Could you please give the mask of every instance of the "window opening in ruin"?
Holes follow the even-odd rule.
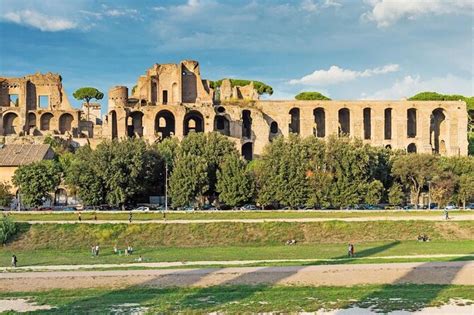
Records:
[[[73,116],[70,114],[64,114],[60,117],[59,122],[59,130],[61,134],[67,133],[65,132],[68,131],[70,132],[72,129]]]
[[[299,134],[300,132],[300,112],[299,108],[294,108],[289,111],[290,117],[289,132],[292,133]]]
[[[250,140],[252,131],[251,129],[252,122],[251,113],[249,110],[243,110],[242,113],[242,120],[243,118],[242,127],[242,137]]]
[[[313,133],[316,137],[323,138],[325,137],[325,112],[323,108],[316,108],[313,112],[315,125],[313,129]]]
[[[407,147],[407,152],[410,153],[416,153],[417,151],[416,145],[414,143],[410,143]]]
[[[112,139],[114,139],[118,138],[117,120],[117,115],[115,111],[113,111],[109,114],[111,115],[112,131]]]
[[[411,108],[407,110],[407,137],[410,138],[415,138],[417,133],[417,117],[416,109],[412,108]]]
[[[348,109],[347,108],[343,108],[339,110],[338,115],[339,130],[338,132],[339,136],[346,136],[350,135],[350,113]]]
[[[128,125],[127,126],[127,131],[128,137],[142,137],[144,128],[143,127],[143,115],[145,115],[141,112],[136,111],[131,113],[127,120]]]
[[[229,136],[230,134],[230,125],[229,121],[226,117],[222,116],[216,116],[215,119],[214,130],[219,132],[222,134]]]
[[[367,139],[371,139],[371,109],[369,108],[365,108],[363,111],[363,116],[364,134],[364,139],[369,140]]]
[[[36,115],[33,113],[29,113],[27,117],[28,117],[28,130],[32,128],[35,128],[36,126]]]
[[[241,153],[245,160],[250,161],[253,159],[253,144],[250,142],[248,142],[244,144],[243,143]]]
[[[6,113],[8,114],[4,115],[3,122],[3,126],[5,135],[11,135],[16,134],[18,133],[20,128],[18,127],[19,120],[18,116],[14,113]]]
[[[193,111],[185,115],[184,122],[184,135],[188,135],[190,131],[191,132],[204,132],[204,119],[202,115],[198,112],[197,111]]]
[[[278,123],[274,121],[273,121],[270,126],[270,132],[274,134],[278,133]]]
[[[19,106],[19,98],[18,94],[9,94],[9,99],[10,103],[9,106],[15,106],[15,107]]]
[[[392,146],[390,145],[386,145],[385,148],[389,150],[393,149],[392,148]]]
[[[155,118],[155,131],[160,138],[162,139],[173,136],[175,133],[175,118],[173,114],[169,111],[165,110],[159,111]]]
[[[167,90],[163,90],[163,99],[162,103],[165,104],[169,103],[168,102],[168,92]]]
[[[441,141],[444,145],[444,139],[442,139],[446,137],[446,121],[445,123],[446,118],[445,114],[442,108],[439,108],[432,111],[430,118],[430,143],[432,148],[432,152],[436,154],[443,153],[441,150]],[[443,149],[445,151],[445,144]]]
[[[45,131],[50,130],[50,123],[53,116],[51,113],[44,113],[40,118],[40,130]]]
[[[384,139],[386,140],[390,140],[392,137],[392,109],[390,108],[388,108],[384,110]]]
[[[151,84],[151,103],[156,104],[157,102],[158,90],[157,86],[157,82],[153,81]]]
[[[39,95],[38,98],[38,106],[39,108],[48,109],[49,107],[49,96],[47,95]]]

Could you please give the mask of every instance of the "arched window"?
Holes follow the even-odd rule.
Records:
[[[274,134],[278,133],[278,123],[276,121],[272,121],[274,122],[271,122],[270,127],[270,131],[273,135]]]
[[[47,131],[51,129],[51,125],[50,125],[52,117],[54,116],[50,113],[44,113],[40,118],[40,130],[45,131]]]
[[[214,121],[214,130],[219,132],[222,134],[229,136],[230,134],[230,123],[228,119],[224,116],[215,116]]]
[[[417,112],[415,108],[411,108],[407,110],[407,137],[410,138],[415,138],[417,134]]]
[[[313,133],[316,137],[323,138],[325,137],[325,112],[323,108],[315,108],[313,112],[315,124]]]
[[[143,113],[138,111],[136,111],[131,113],[128,117],[127,122],[127,133],[129,137],[142,137],[143,135],[143,128],[144,130],[143,123]]]
[[[112,139],[114,139],[118,138],[117,120],[117,115],[115,111],[111,111],[110,114],[111,119],[111,123]]]
[[[299,134],[300,132],[300,109],[298,108],[292,108],[289,112],[290,117],[289,132],[292,133]]]
[[[339,136],[350,135],[350,113],[349,109],[345,108],[343,108],[338,111],[339,132]]]
[[[16,113],[11,112],[6,114],[5,114],[3,118],[3,122],[4,134],[7,135],[12,135],[16,134],[20,131],[20,127],[19,124],[20,124],[18,116]]]
[[[248,139],[252,138],[251,137],[252,131],[252,123],[251,112],[248,110],[243,110],[242,113],[242,137]]]
[[[74,119],[72,115],[67,113],[62,115],[61,114],[59,121],[59,130],[61,134],[64,134],[67,130],[69,133],[72,129],[72,123]]]
[[[155,118],[155,131],[162,139],[165,138],[170,137],[175,134],[175,119],[174,114],[167,110],[160,110],[162,111],[158,112]]]
[[[253,144],[250,142],[248,142],[242,145],[242,152],[241,150],[242,155],[247,161],[251,161],[253,158]]]
[[[447,135],[446,124],[446,116],[444,111],[442,108],[438,108],[433,110],[430,118],[430,142],[432,149],[433,153],[440,154],[438,153],[446,154],[446,148],[444,139],[445,139]]]
[[[390,108],[386,108],[384,111],[384,139],[386,140],[390,140],[392,137],[392,109]]]
[[[371,109],[369,108],[364,108],[363,112],[363,116],[364,134],[364,139],[369,140],[367,139],[371,139]]]
[[[184,135],[188,135],[190,131],[191,132],[204,132],[204,119],[202,115],[202,114],[197,111],[191,111],[185,115],[184,122]]]
[[[414,143],[410,143],[407,147],[407,152],[410,153],[415,153],[417,152],[417,148],[415,144]]]

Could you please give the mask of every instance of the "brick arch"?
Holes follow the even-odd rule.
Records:
[[[175,129],[176,123],[174,114],[171,111],[167,110],[161,110],[156,114],[155,119],[155,133],[161,135],[161,138],[165,138],[173,136],[175,133]]]
[[[46,131],[51,130],[51,121],[54,117],[54,115],[52,113],[48,112],[44,113],[43,113],[40,118],[40,130],[42,131]]]
[[[67,113],[65,113],[61,115],[59,119],[59,131],[61,134],[65,134],[67,132],[71,132],[72,130],[72,126],[74,119],[74,118],[71,114]]]
[[[13,135],[17,134],[21,131],[20,120],[19,115],[14,112],[9,112],[3,115],[3,121],[4,135]]]
[[[184,117],[184,121],[183,125],[184,129],[184,136],[188,135],[190,131],[197,132],[204,132],[204,118],[202,114],[198,111],[193,110],[193,111],[188,112]]]

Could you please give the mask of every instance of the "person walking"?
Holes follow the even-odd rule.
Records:
[[[349,244],[348,247],[348,257],[352,257],[352,244]]]
[[[97,248],[93,245],[92,247],[91,245],[91,254],[92,256],[96,256],[96,252],[95,248]]]
[[[98,256],[99,256],[99,251],[100,249],[98,243],[95,247],[95,255]]]
[[[132,213],[130,210],[129,215],[129,223],[133,222],[132,221]]]
[[[445,220],[449,220],[449,214],[448,209],[446,209],[444,210]]]
[[[97,216],[95,212],[94,215],[94,220],[97,221]]]
[[[17,266],[18,261],[16,255],[12,255],[11,263],[12,267],[16,268]]]
[[[80,211],[78,214],[78,221],[80,222],[82,220]]]
[[[355,248],[353,244],[351,244],[351,257],[355,257]]]

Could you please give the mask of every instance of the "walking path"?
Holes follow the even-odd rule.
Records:
[[[355,222],[378,221],[408,221],[413,220],[432,221],[467,221],[474,220],[474,214],[463,214],[461,215],[457,215],[447,220],[446,220],[441,216],[401,216],[397,217],[389,216],[362,217],[340,218],[279,218],[257,219],[210,219],[180,220],[133,220],[132,224],[148,224],[152,223],[171,224],[207,223],[226,222],[254,223],[271,222],[313,222],[340,221]],[[118,224],[129,223],[129,220],[84,220],[80,221],[76,220],[39,220],[37,221],[34,220],[30,221],[21,221],[33,224],[71,224],[75,223],[88,224]]]
[[[339,262],[343,263],[347,261],[362,260],[377,260],[406,259],[441,258],[449,258],[472,257],[474,260],[474,254],[470,255],[462,254],[436,254],[434,255],[410,255],[388,256],[362,257],[347,258],[327,259],[278,259],[256,260],[238,260],[216,261],[206,261],[152,262],[143,262],[119,264],[93,264],[71,265],[20,266],[16,268],[0,268],[2,272],[15,271],[62,271],[69,270],[92,269],[110,269],[142,267],[145,268],[165,268],[191,266],[226,266],[247,265],[267,263],[269,264],[276,263],[297,263],[320,262]]]
[[[329,285],[340,286],[370,284],[399,284],[404,283],[474,285],[474,262],[434,262],[430,263],[405,263],[338,265],[271,267],[249,267],[194,269],[136,270],[82,271],[25,272],[19,273],[0,273],[0,291],[30,291],[56,289],[73,289],[99,287],[122,288],[134,285],[149,287],[173,287],[177,286],[186,287],[203,287],[217,285],[255,285],[259,284],[276,285],[295,285],[312,286]]]

